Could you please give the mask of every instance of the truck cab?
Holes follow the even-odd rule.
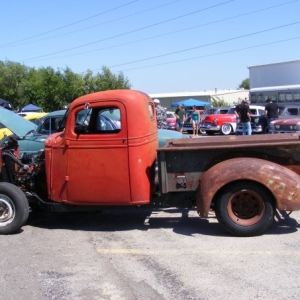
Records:
[[[45,153],[46,175],[48,190],[48,197],[53,201],[71,204],[97,205],[101,204],[118,205],[149,204],[154,187],[154,183],[156,152],[158,145],[155,108],[151,99],[146,94],[139,92],[126,90],[121,93],[117,91],[111,91],[91,94],[79,98],[72,103],[67,111],[63,132],[49,136],[45,142]]]

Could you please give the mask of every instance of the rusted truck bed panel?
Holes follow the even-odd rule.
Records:
[[[279,134],[275,135],[238,136],[214,137],[205,137],[197,139],[169,140],[165,146],[158,149],[159,175],[162,193],[172,192],[195,191],[204,172],[218,163],[229,159],[242,157],[257,158],[273,162],[300,174],[300,142],[299,135],[285,134]],[[242,170],[243,165],[239,166]]]

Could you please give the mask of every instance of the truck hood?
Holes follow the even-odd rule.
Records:
[[[159,147],[163,147],[168,139],[179,139],[188,138],[188,136],[176,131],[169,130],[163,129],[158,129],[158,137]]]
[[[6,109],[0,106],[0,120],[2,124],[16,135],[19,137],[23,137],[24,136],[29,132],[33,130],[36,130],[37,126],[37,125],[25,119],[14,112]]]

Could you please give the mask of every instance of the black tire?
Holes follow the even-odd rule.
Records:
[[[27,199],[25,195],[19,188],[14,185],[10,183],[2,182],[0,185],[0,234],[10,234],[18,232],[24,224],[28,218],[29,212],[29,205]]]
[[[199,133],[203,135],[206,134],[206,131],[202,129],[199,129]]]
[[[222,135],[230,135],[232,131],[232,128],[230,124],[226,123],[224,123],[221,127],[220,132],[221,130]]]
[[[246,237],[247,236],[253,236],[262,234],[273,222],[275,210],[272,201],[272,197],[268,191],[262,186],[257,183],[249,181],[242,181],[234,184],[231,184],[224,188],[221,192],[216,201],[216,216],[220,224],[229,232],[234,235]]]

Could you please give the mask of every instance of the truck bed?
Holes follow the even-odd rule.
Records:
[[[162,193],[172,192],[195,191],[203,173],[216,164],[225,160],[241,157],[256,158],[268,160],[288,168],[300,174],[300,139],[298,134],[270,134],[268,135],[236,136],[220,136],[173,140],[168,140],[165,146],[157,150],[158,154],[158,159],[159,171],[158,175],[160,180]],[[242,170],[243,165],[240,166]]]

